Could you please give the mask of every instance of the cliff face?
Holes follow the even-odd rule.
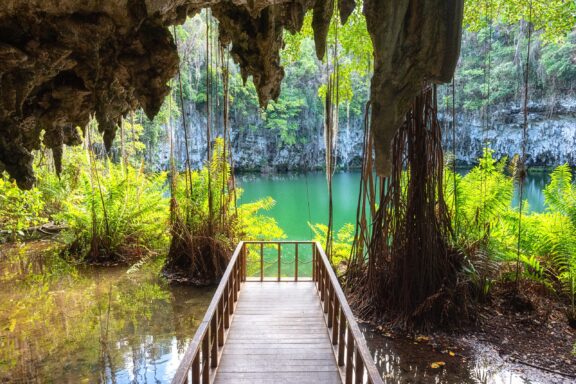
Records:
[[[298,134],[303,143],[288,145],[281,142],[278,134],[264,127],[256,116],[251,123],[257,129],[243,129],[247,121],[240,123],[231,120],[233,156],[236,170],[241,172],[252,171],[272,172],[314,170],[323,168],[325,151],[321,115],[315,120],[309,120],[301,126]],[[527,165],[532,166],[554,166],[565,162],[576,166],[576,98],[565,98],[553,108],[543,102],[534,102],[529,104],[529,123],[527,149]],[[523,117],[521,106],[517,104],[493,105],[491,112],[490,128],[486,130],[484,118],[477,113],[457,112],[456,147],[457,162],[461,165],[473,165],[481,155],[484,142],[495,151],[495,157],[507,156],[511,158],[521,152]],[[337,164],[339,168],[357,168],[361,166],[363,139],[363,122],[359,119],[352,119],[348,128],[343,123],[338,135]],[[188,121],[190,125],[190,155],[194,167],[200,167],[206,157],[205,116],[192,105],[187,105]],[[443,146],[446,152],[453,152],[451,124],[451,117],[440,113],[439,118],[444,129],[443,136]],[[177,139],[176,154],[180,164],[185,164],[184,132],[180,123],[175,121]],[[155,155],[154,162],[157,168],[166,169],[168,165],[169,148],[168,144],[163,144]]]
[[[566,97],[552,107],[543,102],[530,102],[529,107],[529,127],[527,132],[526,161],[528,166],[552,166],[564,163],[576,165],[576,99]],[[477,113],[457,113],[456,144],[456,158],[462,164],[468,165],[475,163],[481,154],[484,143],[494,150],[496,157],[507,156],[511,158],[516,154],[521,154],[521,149],[523,129],[523,112],[520,104],[507,104],[492,107],[488,129],[485,120]],[[451,124],[451,117],[439,116],[447,130],[443,137],[445,151],[453,152]]]
[[[263,121],[257,116],[253,116],[250,121],[238,121],[230,120],[232,149],[235,170],[241,172],[278,172],[316,170],[323,169],[325,165],[325,143],[323,135],[323,120],[321,115],[309,117],[302,121],[297,133],[297,141],[294,145],[284,143],[277,132],[266,127]],[[363,121],[359,119],[351,119],[349,124],[342,124],[338,134],[337,159],[337,167],[345,169],[350,168],[357,168],[361,166],[363,141]],[[193,168],[200,168],[206,159],[206,120],[204,111],[198,110],[194,104],[186,104],[189,145],[190,149],[189,156]],[[185,164],[186,158],[184,135],[184,131],[181,120],[171,122],[175,132],[175,154],[178,165]],[[168,142],[162,142],[147,161],[157,169],[168,169],[168,164],[170,147]],[[221,132],[214,132],[215,136],[221,135]],[[250,126],[255,128],[244,128]]]
[[[279,57],[284,29],[294,33],[301,28],[305,11],[313,10],[313,24],[317,55],[321,57],[325,51],[328,28],[336,4],[344,22],[355,6],[354,0],[224,0],[5,0],[0,3],[0,172],[6,170],[22,188],[30,188],[34,181],[31,151],[39,148],[42,142],[53,151],[58,170],[63,145],[79,144],[81,136],[76,127],[85,127],[91,115],[96,117],[108,148],[115,136],[119,119],[130,111],[142,107],[150,118],[155,115],[168,91],[167,82],[177,73],[178,57],[168,26],[183,23],[186,18],[208,7],[219,23],[219,41],[230,49],[231,56],[239,64],[244,80],[251,76],[256,86],[261,106],[278,97],[284,72]],[[398,120],[409,108],[410,100],[420,88],[423,81],[438,82],[447,81],[451,76],[459,53],[463,0],[364,0],[364,13],[375,50],[375,75],[372,82],[373,115],[372,131],[379,145],[376,151],[380,171],[386,171],[388,140],[397,128]]]

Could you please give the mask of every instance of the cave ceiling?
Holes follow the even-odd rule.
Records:
[[[208,6],[219,23],[219,42],[231,47],[231,54],[245,79],[251,76],[256,87],[261,106],[279,97],[284,71],[280,64],[283,31],[297,32],[301,29],[305,13],[312,9],[314,36],[317,54],[322,57],[335,2],[344,21],[356,6],[354,0],[4,0],[0,4],[0,172],[6,170],[22,189],[32,187],[35,179],[32,167],[33,151],[45,146],[52,149],[57,165],[64,145],[77,145],[83,140],[76,127],[86,127],[92,115],[96,118],[106,146],[112,145],[120,119],[131,111],[141,107],[151,119],[156,115],[169,91],[168,82],[177,74],[179,59],[169,26],[179,24]],[[374,74],[371,87],[372,117],[371,124],[376,146],[376,162],[379,173],[385,174],[389,168],[389,149],[391,139],[423,82],[445,82],[451,79],[459,53],[463,0],[363,0],[364,12],[374,47]]]

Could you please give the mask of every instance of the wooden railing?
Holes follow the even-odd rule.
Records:
[[[213,378],[214,370],[218,365],[221,348],[224,344],[226,333],[230,326],[232,316],[241,286],[241,282],[245,280],[245,252],[244,243],[240,242],[236,248],[225,272],[204,317],[197,330],[180,364],[172,381],[173,384],[182,384],[195,383],[209,384]]]
[[[264,247],[277,245],[278,271],[275,281],[299,281],[299,245],[312,245],[312,279],[316,286],[322,305],[327,325],[342,378],[345,384],[360,383],[379,384],[383,383],[367,347],[364,337],[360,331],[337,278],[325,253],[318,242],[304,241],[246,241],[238,244],[204,317],[183,358],[172,381],[172,384],[209,384],[213,381],[220,356],[242,284],[251,281],[265,281],[264,264]],[[255,280],[247,280],[247,254],[249,245],[259,246],[259,278]],[[282,277],[282,245],[291,245],[295,246],[293,278]]]
[[[314,269],[315,263],[314,259],[316,243],[312,241],[244,241],[244,253],[246,256],[246,264],[257,264],[257,269],[258,274],[255,276],[247,274],[246,281],[287,281],[312,280],[315,272]],[[276,253],[269,264],[276,263],[276,268],[266,268],[265,253],[265,247],[271,248]],[[283,257],[289,253],[283,248],[292,247],[290,255],[287,262],[283,262]],[[302,267],[309,265],[312,269],[309,275],[305,277],[306,271],[302,271]],[[303,257],[304,246],[310,251],[310,258]],[[286,271],[292,267],[294,271]]]
[[[324,251],[319,243],[315,241],[314,270],[314,279],[322,304],[331,340],[335,350],[338,365],[341,369],[341,373],[345,384],[360,383],[384,384],[371,356],[362,333],[359,328],[351,309],[348,304],[346,298],[334,271]]]

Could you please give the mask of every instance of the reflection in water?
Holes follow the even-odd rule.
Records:
[[[488,384],[529,384],[544,383],[565,384],[572,383],[570,379],[526,366],[510,363],[504,360],[493,347],[473,339],[466,340],[473,356],[469,359],[463,358],[457,353],[452,357],[448,351],[437,352],[429,345],[415,343],[409,340],[387,338],[376,332],[369,326],[361,326],[369,348],[385,383],[406,383],[465,384],[469,383]],[[445,362],[443,367],[434,369],[430,365],[434,362]]]
[[[51,284],[36,281],[16,284],[0,279],[0,382],[21,383],[162,383],[169,382],[211,299],[213,289],[199,289],[169,286],[159,278],[157,265],[132,273],[127,273],[125,268],[86,270],[76,279],[66,276]]]
[[[387,338],[373,331],[367,325],[362,327],[367,343],[385,383],[476,383],[462,358],[444,353],[434,351],[431,347],[426,345],[416,344],[408,340]],[[429,367],[432,362],[444,362],[445,366],[436,369]]]
[[[528,206],[531,211],[540,213],[545,211],[545,200],[543,190],[550,181],[550,176],[549,172],[535,172],[528,174],[524,183],[524,200],[528,200]],[[515,208],[518,206],[519,193],[516,189],[512,204]]]

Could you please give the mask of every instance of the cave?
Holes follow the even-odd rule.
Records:
[[[0,172],[5,171],[25,190],[34,186],[33,151],[44,147],[52,149],[57,169],[64,145],[76,145],[82,143],[82,136],[77,127],[84,128],[92,116],[96,118],[106,146],[110,148],[122,117],[141,107],[150,119],[155,116],[169,91],[168,82],[178,71],[179,59],[170,26],[179,24],[208,7],[219,24],[219,40],[240,67],[243,79],[254,81],[261,107],[278,98],[284,73],[280,60],[284,29],[295,34],[301,29],[305,13],[312,10],[316,54],[320,58],[324,55],[329,23],[336,8],[343,23],[357,5],[354,0],[291,0],[210,0],[66,0],[56,1],[34,0],[4,0],[0,5]],[[464,0],[365,0],[362,6],[374,49],[374,72],[371,88],[371,122],[376,151],[376,167],[379,174],[389,175],[391,140],[423,83],[441,83],[451,80],[459,54]]]

